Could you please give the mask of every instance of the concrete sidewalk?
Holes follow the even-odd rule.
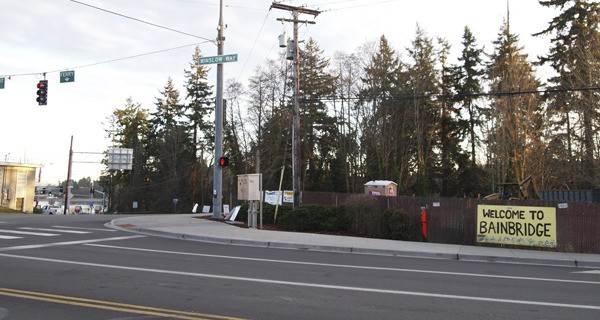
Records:
[[[366,254],[435,258],[456,260],[513,263],[536,264],[590,268],[600,268],[600,255],[541,251],[532,250],[495,248],[479,246],[470,246],[401,241],[355,237],[264,230],[241,228],[222,222],[204,219],[198,214],[190,214],[180,215],[171,214],[167,215],[146,215],[125,217],[112,220],[107,226],[120,230],[156,236],[214,243],[262,247],[313,250]]]

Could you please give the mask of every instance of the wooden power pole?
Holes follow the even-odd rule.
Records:
[[[303,7],[297,7],[274,2],[273,1],[271,8],[289,11],[293,12],[293,19],[289,19],[277,18],[278,21],[292,22],[294,26],[293,52],[294,68],[293,80],[294,82],[294,103],[292,137],[293,141],[292,146],[292,170],[294,201],[294,208],[300,205],[301,178],[300,143],[300,135],[299,90],[300,86],[299,79],[300,77],[298,41],[298,27],[299,23],[307,23],[314,24],[314,21],[301,21],[298,19],[300,14],[308,14],[316,17],[321,11],[310,9]]]

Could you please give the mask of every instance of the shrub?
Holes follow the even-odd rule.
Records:
[[[379,236],[379,224],[380,210],[379,201],[375,196],[362,194],[360,195],[353,195],[346,201],[344,205],[347,219],[349,220],[349,231],[358,234],[365,235],[369,237],[375,237]]]
[[[327,207],[319,205],[303,205],[293,210],[287,210],[278,216],[278,226],[286,230],[304,232],[329,232],[346,231],[348,224],[343,209],[336,207]]]
[[[384,211],[381,220],[381,231],[382,237],[386,239],[401,240],[414,240],[414,235],[413,230],[410,218],[403,210],[399,209],[389,208]]]

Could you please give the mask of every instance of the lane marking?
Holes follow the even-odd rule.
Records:
[[[72,229],[83,230],[99,231],[108,232],[118,232],[118,230],[111,229],[95,228],[74,227],[72,226],[51,226],[54,228]]]
[[[20,239],[23,237],[12,236],[8,236],[0,235],[0,239],[8,239],[6,240],[15,239]]]
[[[123,303],[90,299],[68,296],[29,291],[6,288],[0,288],[0,295],[32,300],[84,307],[122,312],[135,314],[139,314],[180,319],[206,319],[243,320],[240,318],[236,318],[216,315],[182,311]]]
[[[85,231],[68,230],[62,229],[55,229],[43,228],[25,227],[21,227],[17,229],[24,230],[40,231],[59,232],[63,233],[80,234],[88,234],[93,232]]]
[[[42,236],[49,237],[54,236],[58,236],[61,234],[44,233],[34,232],[20,231],[14,230],[0,229],[1,234],[2,233],[18,234],[29,235]]]
[[[382,267],[362,266],[308,262],[253,258],[229,256],[209,254],[193,253],[138,248],[130,247],[95,244],[84,244],[90,246],[107,248],[157,253],[193,256],[227,259],[249,261],[273,263],[330,267],[340,268],[385,271],[431,274],[461,276],[486,278],[520,280],[537,281],[551,282],[572,283],[600,285],[600,281],[589,281],[562,279],[540,278],[516,276],[492,275],[469,273],[424,270]]]
[[[135,235],[133,236],[128,236],[107,238],[95,239],[83,240],[73,241],[59,242],[42,244],[28,245],[16,246],[10,247],[0,248],[0,252],[9,251],[29,249],[35,249],[48,247],[73,245],[99,242],[110,241],[125,240],[146,237],[142,235]]]
[[[600,274],[600,270],[591,270],[589,271],[580,271],[574,272],[572,273],[587,274]]]
[[[600,305],[589,305],[533,301],[482,297],[432,293],[386,289],[368,288],[310,283],[297,282],[233,276],[166,270],[124,266],[84,262],[56,259],[6,254],[0,253],[0,256],[20,259],[76,265],[121,270],[145,272],[183,276],[198,277],[203,278],[225,280],[251,282],[255,283],[301,287],[372,293],[435,298],[489,302],[512,304],[535,306],[554,307],[578,309],[600,310]]]

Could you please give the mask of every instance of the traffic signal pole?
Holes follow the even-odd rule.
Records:
[[[222,168],[219,162],[223,153],[223,63],[217,63],[217,70],[216,98],[215,109],[215,147],[213,185],[213,219],[220,219],[222,214]],[[217,42],[217,54],[220,56],[224,54],[224,43],[225,39],[224,34],[224,30],[225,26],[223,20],[223,0],[220,0],[220,7]]]

